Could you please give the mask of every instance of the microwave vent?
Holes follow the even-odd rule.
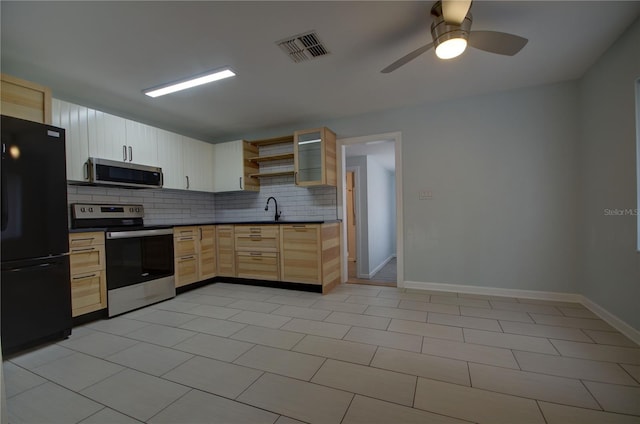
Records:
[[[305,33],[289,37],[285,39],[275,42],[289,57],[293,62],[298,63],[329,54],[329,52],[324,45],[323,45],[315,31],[310,31]]]

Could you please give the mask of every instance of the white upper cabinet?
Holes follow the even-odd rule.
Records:
[[[181,188],[190,190],[212,192],[213,190],[213,145],[211,144],[187,137],[183,137],[183,155],[184,179],[184,184]]]
[[[237,140],[213,145],[214,150],[213,169],[213,184],[214,192],[247,191],[259,191],[259,180],[249,177],[250,172],[257,173],[259,169],[258,165],[249,161],[249,157],[254,157],[258,155],[258,148],[250,143],[243,140]]]
[[[89,148],[90,156],[103,159],[107,159],[117,161],[127,161],[128,155],[126,143],[126,119],[99,111],[89,109]]]
[[[214,144],[213,149],[214,154],[213,161],[213,192],[219,192],[239,191],[243,189],[244,178],[243,161],[243,140],[236,140],[236,141]]]
[[[66,129],[67,180],[78,182],[88,181],[89,173],[87,162],[89,157],[161,167],[163,171],[163,188],[214,192],[213,174],[214,149],[212,144],[204,142],[96,110],[52,98],[52,119],[53,125]],[[237,147],[238,151],[230,153],[235,159],[225,159],[226,153],[221,163],[230,167],[228,172],[242,172],[243,145],[241,139]],[[233,176],[236,188],[239,183],[238,177]]]
[[[85,107],[73,104],[56,99],[52,99],[52,124],[65,129],[66,164],[67,172],[67,180],[74,181],[88,181],[88,175],[87,160],[89,156],[88,137],[88,119],[89,109]]]
[[[158,166],[157,139],[157,128],[138,122],[129,120],[125,120],[126,138],[127,162],[129,162],[153,166]]]
[[[183,136],[161,129],[157,129],[157,144],[158,166],[162,168],[164,182],[162,187],[170,189],[186,189],[186,182],[183,161]]]

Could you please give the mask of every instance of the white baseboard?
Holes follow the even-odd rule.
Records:
[[[581,295],[582,298],[581,303],[592,312],[637,344],[640,345],[640,331],[634,328],[618,317],[586,297]]]
[[[386,265],[392,260],[394,259],[395,255],[395,254],[390,256],[383,261],[374,269],[367,275],[367,278],[371,278],[373,276],[378,272]]]
[[[462,293],[494,296],[513,297],[531,299],[570,302],[581,302],[582,296],[578,294],[569,293],[538,291],[530,290],[512,289],[489,287],[484,287],[463,285],[439,283],[405,281],[403,287],[413,289],[424,289],[436,291],[458,292]]]
[[[530,299],[580,303],[614,328],[619,331],[634,342],[640,345],[640,331],[634,328],[610,312],[581,294],[528,290],[473,286],[452,284],[408,281],[404,281],[404,288],[437,291],[484,295],[523,298]]]

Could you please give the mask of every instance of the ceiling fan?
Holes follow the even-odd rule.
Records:
[[[431,30],[433,41],[407,54],[382,70],[381,73],[389,73],[404,65],[434,47],[438,57],[442,59],[450,59],[458,56],[463,53],[467,45],[485,51],[497,54],[512,56],[518,53],[529,41],[525,38],[508,33],[493,31],[471,31],[472,17],[470,11],[472,0],[444,0],[436,2],[432,7],[431,12],[433,19]]]

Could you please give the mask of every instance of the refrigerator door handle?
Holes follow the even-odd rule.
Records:
[[[2,163],[1,167],[1,219],[1,230],[4,231],[7,229],[9,217],[8,192],[7,177],[4,163]],[[4,162],[5,159],[6,144],[2,142],[2,162]]]
[[[35,270],[40,270],[44,268],[50,267],[54,264],[49,263],[45,263],[43,264],[33,265],[31,266],[19,268],[15,268],[8,270],[11,272],[21,272]]]

